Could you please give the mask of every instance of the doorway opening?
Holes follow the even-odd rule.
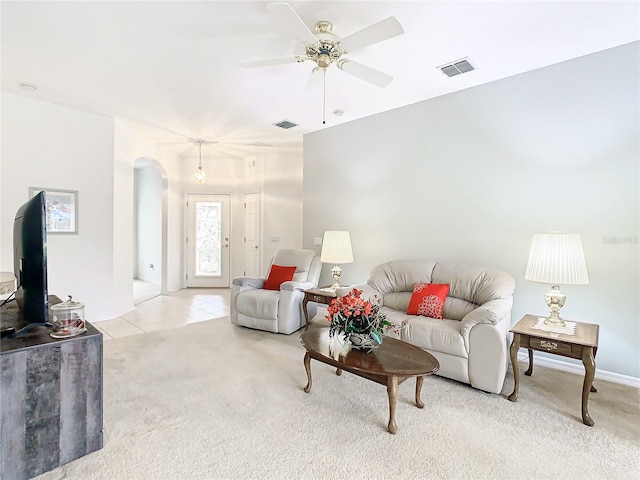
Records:
[[[144,157],[137,159],[134,163],[133,188],[133,224],[133,304],[137,305],[156,296],[167,293],[167,176],[165,170],[155,159]]]

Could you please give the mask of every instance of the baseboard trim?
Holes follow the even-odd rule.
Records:
[[[535,356],[534,361],[534,366],[538,365],[584,376],[584,368],[582,364],[575,364],[553,358],[539,356]],[[633,387],[640,388],[640,378],[620,374],[599,369],[596,369],[595,378],[601,380],[608,381]],[[518,360],[528,362],[528,354],[525,352],[518,352]]]

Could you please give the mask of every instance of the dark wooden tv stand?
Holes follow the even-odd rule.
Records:
[[[20,480],[31,478],[97,450],[103,447],[103,389],[102,385],[103,369],[103,335],[90,323],[86,321],[87,332],[76,337],[65,339],[54,339],[49,336],[50,330],[45,327],[38,327],[16,338],[1,338],[0,343],[0,406],[0,478]],[[17,316],[15,303],[3,312],[4,320]],[[56,297],[50,297],[50,306],[61,301]]]

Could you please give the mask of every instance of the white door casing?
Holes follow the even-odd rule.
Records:
[[[256,192],[245,194],[244,210],[245,214],[245,224],[244,243],[245,250],[244,261],[244,275],[248,277],[260,277],[260,260],[261,254],[259,242],[260,236],[260,194]]]
[[[230,284],[230,195],[201,195],[189,194],[187,200],[187,236],[186,240],[187,260],[187,287],[229,288]]]

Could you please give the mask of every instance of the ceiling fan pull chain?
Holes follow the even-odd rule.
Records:
[[[323,125],[326,124],[326,120],[325,122],[326,116],[326,67],[323,71],[323,121]]]

